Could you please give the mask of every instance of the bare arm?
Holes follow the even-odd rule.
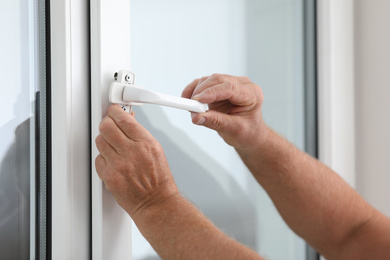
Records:
[[[183,97],[191,97],[205,103],[209,103],[212,111],[205,113],[193,115],[193,122],[216,130],[224,139],[228,143],[235,148],[256,179],[268,193],[285,221],[295,232],[306,240],[328,259],[390,259],[390,220],[368,204],[334,172],[313,158],[302,152],[268,128],[262,120],[261,109],[263,98],[261,89],[246,78],[241,78],[217,74],[192,82],[183,92]]]
[[[298,234],[306,240],[328,259],[385,259],[390,257],[390,221],[364,201],[360,196],[333,171],[293,146],[272,131],[267,141],[255,152],[239,151],[239,153],[252,172],[255,177],[271,197],[278,210],[288,225]]]
[[[109,107],[108,116],[104,118],[100,126],[101,135],[96,138],[96,143],[100,153],[96,160],[96,168],[99,175],[120,206],[130,215],[141,232],[160,256],[164,259],[262,259],[258,254],[248,248],[229,238],[220,231],[190,203],[180,195],[172,176],[163,151],[159,143],[130,115],[124,112],[118,105]]]
[[[190,203],[180,195],[176,195],[165,201],[153,207],[149,207],[142,214],[132,217],[143,235],[151,244],[158,254],[164,259],[259,259],[263,259],[253,251],[246,247],[229,238],[218,229]]]

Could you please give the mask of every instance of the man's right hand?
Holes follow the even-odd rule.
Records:
[[[217,131],[222,138],[229,144],[238,149],[245,150],[254,146],[258,146],[265,141],[268,136],[268,128],[263,121],[261,108],[263,101],[263,94],[261,88],[245,77],[237,77],[226,75],[214,74],[210,76],[195,80],[184,89],[182,96],[186,98],[191,98],[197,100],[202,103],[208,103],[210,110],[205,113],[192,113],[192,119],[193,123],[204,126]]]

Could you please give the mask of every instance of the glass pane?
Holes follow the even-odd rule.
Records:
[[[11,0],[1,0],[0,5],[0,34],[1,38],[0,57],[0,74],[1,84],[0,107],[1,111],[0,124],[0,259],[35,259],[35,244],[36,184],[35,180],[37,165],[36,161],[38,152],[39,141],[37,128],[37,101],[39,86],[37,49],[38,45],[38,31],[37,27],[38,21],[38,6],[36,1],[21,0],[17,1]]]
[[[217,72],[227,74],[248,76],[251,80],[261,86],[265,94],[264,117],[269,125],[300,148],[304,150],[304,109],[303,0],[269,0],[247,1],[225,0],[191,0],[187,1],[173,0],[132,0],[131,12],[132,26],[131,31],[132,69],[136,74],[136,83],[161,92],[179,96],[184,87],[194,79]],[[305,259],[305,243],[291,231],[283,221],[264,190],[260,187],[232,148],[226,144],[215,132],[192,124],[189,113],[179,110],[145,104],[142,108],[135,108],[137,118],[160,142],[164,148],[175,179],[182,193],[199,207],[221,230],[270,259]],[[133,259],[158,259],[157,255],[134,226],[133,231]]]

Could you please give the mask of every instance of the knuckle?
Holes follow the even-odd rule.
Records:
[[[237,90],[237,86],[236,82],[232,81],[228,81],[227,83],[231,91],[234,92]]]
[[[250,77],[244,76],[239,77],[237,78],[242,82],[247,82],[245,83],[250,82],[252,81],[248,78]]]
[[[198,79],[200,78],[197,78],[193,80],[192,83],[193,84],[199,84],[197,83],[203,79],[204,78]]]
[[[249,93],[248,97],[252,97],[252,99],[255,104],[262,105],[264,97],[262,89],[257,85],[253,83],[252,84],[246,85],[244,85],[248,87],[248,93]]]
[[[103,139],[102,135],[98,135],[95,139],[95,142],[98,147],[101,143],[102,143]]]
[[[218,92],[220,92],[220,90],[218,90],[218,89],[214,87],[210,87],[210,88],[204,90],[203,92],[203,96],[207,97],[207,98],[208,101],[213,100],[213,102],[216,98],[218,94]]]
[[[128,162],[128,160],[118,158],[118,157],[111,158],[109,161],[105,162],[105,159],[101,156],[96,157],[95,161],[96,165],[96,170],[99,177],[105,184],[107,189],[118,189],[122,185],[124,180],[127,179],[131,172],[132,164]]]
[[[204,77],[200,78],[201,79],[197,81],[200,83],[203,82],[209,78],[209,76],[202,76]],[[195,79],[195,81],[196,81],[196,80]]]
[[[116,123],[119,124],[117,125],[121,127],[131,124],[131,117],[128,116],[124,116],[119,118],[116,120]]]
[[[154,143],[152,147],[151,148],[152,154],[155,155],[159,155],[163,153],[164,153],[162,146],[158,143]]]
[[[264,99],[264,94],[261,88],[257,86],[256,90],[258,91],[256,91],[260,102],[261,105]]]
[[[129,153],[131,153],[131,150],[127,149],[125,149],[117,148],[116,152],[114,156],[110,156],[109,161],[109,162],[112,167],[112,168],[117,169],[122,168],[123,165],[129,163],[130,159],[129,157]]]
[[[142,149],[143,152],[149,155],[150,154],[154,154],[157,149],[157,144],[153,141],[155,140],[145,140],[143,143],[142,147],[139,149]]]
[[[212,78],[218,82],[223,82],[224,80],[224,78],[222,74],[218,73],[215,73],[211,75]]]
[[[105,132],[108,127],[109,127],[109,123],[107,118],[106,117],[100,122],[99,127],[99,132],[101,133]]]
[[[118,105],[112,104],[114,105],[110,105],[108,109],[107,114],[110,115],[113,113],[116,113],[114,111],[117,109]]]
[[[126,162],[122,160],[118,160],[116,163],[116,168],[119,172],[123,173],[127,173],[127,172],[131,171],[131,165],[130,163],[126,161]]]
[[[102,180],[104,176],[103,172],[104,174],[105,166],[104,168],[105,164],[105,160],[104,158],[100,153],[95,159],[95,165],[98,176],[99,176]]]
[[[234,81],[228,81],[227,80],[226,85],[228,89],[231,93],[233,96],[236,92],[237,94],[238,88],[239,90],[238,84]]]
[[[130,171],[131,173],[132,171],[132,164],[127,160],[121,159],[123,160],[115,160],[115,159],[110,162],[110,167],[106,167],[106,174],[105,181],[109,182],[110,183],[114,182],[116,179],[128,176]]]
[[[164,151],[161,145],[157,141],[153,140],[150,140],[145,142],[141,149],[140,154],[141,154],[149,161],[153,161],[151,162],[158,160],[164,153]]]
[[[99,164],[99,166],[103,164],[101,164],[102,160],[104,160],[103,156],[100,154],[95,158],[95,163],[98,167]]]
[[[217,131],[222,129],[222,121],[219,117],[215,117],[214,119],[210,121],[209,126],[211,128],[217,130]]]

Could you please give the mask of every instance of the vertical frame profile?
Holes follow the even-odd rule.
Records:
[[[319,142],[318,147],[319,159],[338,173],[353,187],[355,183],[355,114],[354,110],[355,102],[354,79],[354,0],[317,0],[317,9],[318,17],[317,21],[318,39],[318,130],[319,128],[318,137]]]
[[[355,103],[354,76],[354,6],[355,4],[353,0],[317,0],[317,18],[318,74],[318,156],[320,161],[328,166],[338,173],[343,179],[353,187],[355,186]]]
[[[90,252],[90,166],[90,79],[89,75],[90,69],[89,42],[89,0],[59,0],[50,2],[50,22],[51,94],[51,147],[52,151],[51,166],[52,171],[51,178],[51,194],[48,194],[48,202],[51,198],[51,247],[47,249],[46,259],[90,259]]]
[[[91,160],[92,174],[92,257],[94,260],[113,259],[127,259],[131,258],[131,220],[127,213],[117,204],[112,196],[105,188],[97,175],[95,167],[95,159],[99,153],[95,145],[95,139],[99,134],[99,125],[102,118],[106,115],[109,104],[108,96],[109,84],[113,81],[115,72],[122,69],[130,69],[130,1],[126,0],[92,0],[90,8],[91,12],[91,80],[92,86],[91,90],[92,136],[91,142],[92,156]]]

